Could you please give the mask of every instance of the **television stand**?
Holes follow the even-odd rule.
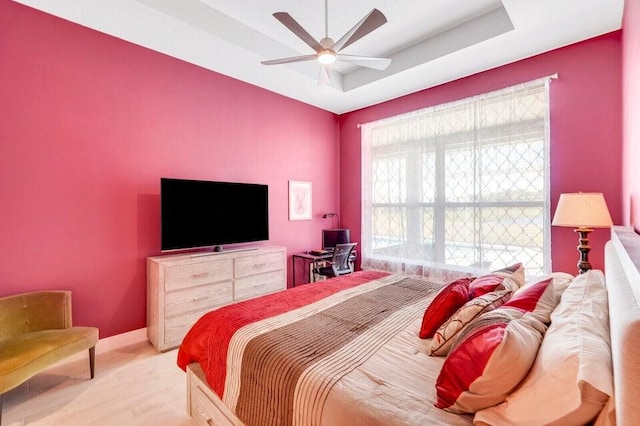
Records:
[[[251,247],[241,247],[220,252],[204,253],[202,258],[188,254],[164,255],[147,258],[147,335],[154,347],[160,351],[164,351],[177,347],[196,320],[206,313],[219,307],[286,289],[286,248],[281,246],[262,245]],[[217,256],[205,256],[213,253]]]

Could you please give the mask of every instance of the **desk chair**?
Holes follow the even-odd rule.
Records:
[[[333,257],[330,261],[326,261],[331,265],[323,267],[314,268],[314,274],[322,275],[328,278],[349,274],[353,272],[353,266],[350,260],[351,254],[358,243],[346,243],[344,244],[337,244],[333,253]]]

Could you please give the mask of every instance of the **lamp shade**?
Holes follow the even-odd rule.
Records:
[[[566,193],[560,195],[557,208],[552,223],[553,226],[572,227],[595,228],[607,228],[612,226],[612,221],[604,197],[602,193]]]

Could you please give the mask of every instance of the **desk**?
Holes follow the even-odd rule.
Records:
[[[334,254],[330,253],[318,256],[310,254],[309,252],[305,252],[301,253],[297,253],[292,255],[293,288],[298,284],[296,269],[296,263],[302,262],[304,267],[302,271],[298,271],[298,275],[301,273],[303,281],[299,282],[300,284],[304,283],[315,282],[315,277],[312,271],[317,267],[320,262],[331,260]],[[350,256],[350,262],[355,262],[357,254],[354,249]]]

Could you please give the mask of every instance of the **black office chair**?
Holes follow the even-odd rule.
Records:
[[[333,258],[329,261],[325,261],[331,265],[314,269],[314,274],[321,275],[330,278],[352,273],[353,271],[353,265],[350,259],[353,251],[357,244],[358,243],[347,243],[343,244],[337,244],[333,253]]]

